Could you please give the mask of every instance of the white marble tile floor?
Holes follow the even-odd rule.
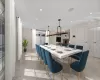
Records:
[[[47,74],[47,71],[45,69],[43,64],[40,64],[40,61],[39,61],[36,53],[34,52],[35,53],[31,53],[27,52],[29,53],[23,53],[22,59],[21,60],[16,62],[16,72],[15,76],[13,80],[52,80],[52,76],[51,72],[48,76]],[[88,60],[85,70],[81,73],[81,79],[79,80],[100,80],[100,59],[89,57]],[[64,70],[63,75],[63,80],[78,80],[76,74],[76,72],[72,70],[71,74],[69,71],[69,68],[67,64],[63,64],[63,70],[64,68],[63,72]],[[61,80],[61,76],[59,72],[58,74],[55,74],[55,80]]]

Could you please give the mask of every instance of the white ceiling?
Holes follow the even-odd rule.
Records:
[[[58,19],[60,18],[62,19],[61,23],[61,27],[62,25],[63,29],[67,29],[68,26],[71,22],[70,21],[82,20],[85,17],[89,16],[91,11],[92,13],[96,12],[99,12],[100,10],[100,0],[15,0],[17,14],[21,19],[23,23],[23,26],[26,27],[40,29],[44,29],[46,30],[48,25],[50,25],[50,29],[55,30],[58,25]],[[75,8],[71,11],[67,11],[71,8]],[[42,11],[39,10],[42,9]]]

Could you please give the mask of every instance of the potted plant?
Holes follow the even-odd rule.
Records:
[[[22,43],[23,49],[24,47],[24,52],[28,51],[27,50],[27,48],[28,42],[25,38]]]

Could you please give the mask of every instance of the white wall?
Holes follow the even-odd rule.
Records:
[[[78,45],[82,45],[84,48],[84,50],[88,50],[89,48],[88,43],[87,45],[88,41],[88,25],[89,27],[88,22],[85,23],[79,24],[78,24],[74,26],[70,29],[70,43],[73,44]],[[75,36],[75,37],[72,36],[76,35]]]
[[[26,28],[22,28],[22,39],[24,39],[28,40],[27,52],[28,51],[32,51],[32,29]]]
[[[56,45],[56,35],[52,36],[49,36],[49,44],[53,44]]]
[[[16,19],[15,16],[15,5],[14,0],[5,0],[5,80],[12,80],[13,76],[14,78],[15,72],[15,67],[16,53],[16,32],[15,19]]]
[[[35,49],[35,44],[38,44],[49,43],[49,37],[47,37],[47,35],[48,34],[50,33],[48,31],[44,32],[35,30],[37,29],[32,29],[32,48]],[[46,36],[46,37],[41,36],[36,36],[36,34],[45,34]]]
[[[36,40],[36,29],[32,29],[32,48],[34,49],[35,48]]]
[[[18,60],[20,60],[22,55],[22,23],[20,18],[17,18],[17,25],[18,29],[17,27],[18,35],[17,39],[18,37]]]
[[[49,43],[52,44],[56,44],[56,37],[61,37],[61,43],[63,43],[63,39],[69,39],[69,34],[62,34],[61,36],[56,35],[52,36],[49,36]],[[66,37],[64,36],[66,35]]]
[[[45,42],[45,36],[42,36],[44,34],[45,35],[47,33],[45,31],[37,30],[36,31],[36,44],[44,44]]]
[[[70,30],[70,43],[78,45],[82,45],[84,48],[84,50],[89,50],[90,52],[90,56],[96,57],[100,58],[100,50],[97,48],[100,47],[98,44],[100,43],[100,36],[99,38],[100,34],[100,30],[98,28],[100,25],[100,19],[97,18],[93,19],[92,18],[89,20],[83,21],[80,23],[79,21],[79,23],[74,25]],[[75,35],[75,37],[72,36]]]

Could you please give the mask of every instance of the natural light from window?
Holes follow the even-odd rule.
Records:
[[[48,76],[46,71],[42,70],[38,70],[30,69],[25,69],[24,72],[24,76],[32,77],[36,77],[40,78],[49,79],[49,76]],[[25,80],[24,78],[23,80]]]

